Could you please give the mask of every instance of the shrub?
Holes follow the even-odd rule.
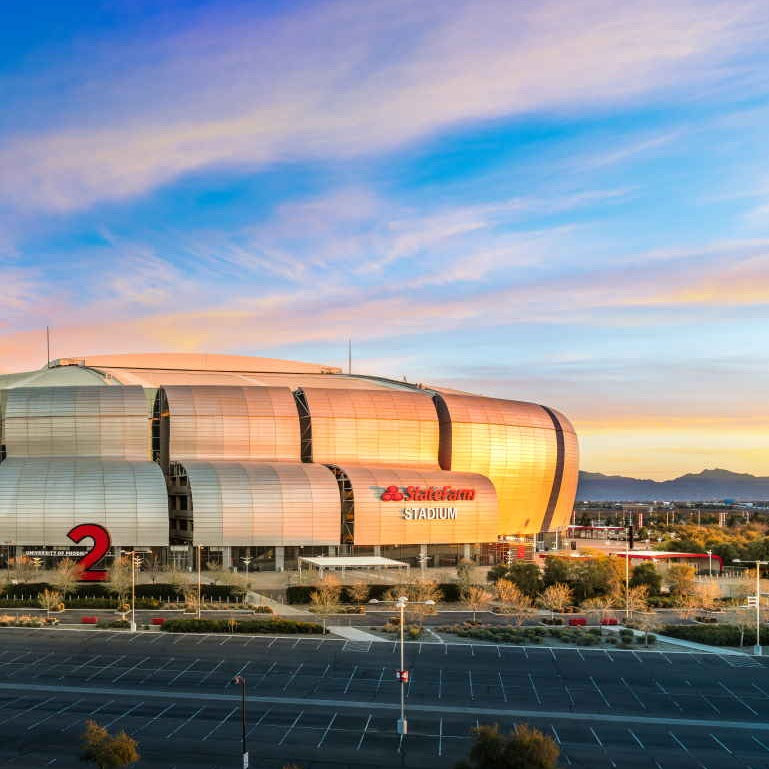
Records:
[[[105,618],[100,618],[97,623],[97,627],[107,629],[122,629],[130,627],[130,623],[126,620],[117,620]]]
[[[664,627],[663,633],[672,637],[717,646],[740,646],[740,630],[738,626],[726,624],[718,625],[668,625]],[[743,641],[744,645],[751,645],[755,643],[755,628],[745,628]]]
[[[273,617],[269,619],[248,619],[238,620],[234,625],[223,619],[170,619],[160,627],[164,632],[192,633],[234,633],[261,634],[320,634],[324,632],[322,626],[316,623],[294,620],[278,617]]]

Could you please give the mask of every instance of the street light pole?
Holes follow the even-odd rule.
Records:
[[[754,648],[754,656],[762,656],[762,648],[760,642],[760,566],[769,564],[769,561],[755,560],[757,561],[743,561],[740,559],[733,559],[733,562],[740,563],[751,563],[755,564],[756,570],[756,593],[755,597],[756,617],[756,642]]]
[[[709,562],[709,576],[712,577],[712,550],[707,550],[706,552],[708,556]]]
[[[630,553],[626,546],[625,559],[626,566],[625,571],[625,608],[626,622],[629,618],[629,578],[630,570],[629,566],[630,562]]]
[[[400,610],[400,669],[401,673],[400,678],[400,719],[397,725],[397,733],[402,736],[407,734],[407,722],[405,718],[405,682],[403,672],[405,670],[404,657],[404,629],[405,619],[404,617],[407,600],[406,596],[401,596],[396,604]]]
[[[237,676],[233,679],[233,683],[241,686],[241,742],[242,764],[243,769],[248,769],[249,763],[249,757],[247,749],[246,734],[246,679],[241,676]]]
[[[130,632],[136,632],[137,627],[136,623],[135,608],[135,567],[141,564],[141,559],[136,550],[132,550],[130,551],[123,551],[122,554],[130,557],[131,561],[131,611]]]
[[[202,599],[201,582],[201,546],[198,544],[197,557],[197,618],[200,619],[201,617],[201,603]]]

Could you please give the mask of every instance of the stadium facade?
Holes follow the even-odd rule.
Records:
[[[64,552],[91,526],[107,533],[110,548],[149,548],[186,566],[196,545],[205,550],[204,559],[238,565],[245,556],[265,569],[291,567],[300,555],[335,554],[384,555],[447,564],[508,542],[564,529],[570,521],[578,476],[578,444],[572,425],[561,413],[542,405],[498,399],[378,377],[346,374],[334,367],[255,357],[184,354],[142,354],[58,359],[39,371],[0,375],[0,541],[7,553]]]

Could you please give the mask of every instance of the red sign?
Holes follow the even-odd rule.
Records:
[[[92,569],[91,567],[98,563],[108,552],[111,544],[111,539],[107,529],[97,524],[88,523],[77,525],[70,530],[67,535],[74,543],[79,543],[84,539],[89,538],[93,540],[93,544],[91,548],[79,562],[83,570],[80,579],[84,581],[106,581],[108,577],[107,571],[102,569]]]
[[[396,679],[404,683],[408,683],[410,675],[408,670],[396,670]]]
[[[475,494],[475,489],[467,488],[455,488],[451,486],[409,486],[402,488],[392,485],[386,488],[379,498],[383,501],[455,501],[474,500]]]

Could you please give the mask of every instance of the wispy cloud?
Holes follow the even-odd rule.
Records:
[[[762,3],[713,2],[705,5],[687,0],[625,4],[601,0],[512,5],[504,1],[421,3],[379,1],[363,4],[342,0],[297,8],[293,15],[265,21],[252,17],[247,6],[190,22],[175,35],[130,46],[122,40],[92,49],[85,72],[72,72],[74,111],[50,116],[56,126],[39,133],[17,133],[0,153],[0,196],[16,205],[69,210],[136,195],[192,170],[214,166],[255,167],[291,159],[344,158],[388,150],[460,123],[545,110],[578,109],[661,91],[682,94],[691,84],[735,77],[727,65],[733,55],[763,40],[767,10]]]

